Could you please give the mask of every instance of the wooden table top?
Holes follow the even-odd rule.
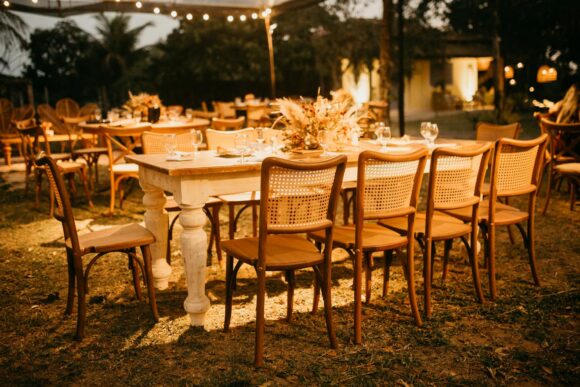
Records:
[[[81,122],[78,126],[87,132],[96,133],[100,132],[104,128],[122,129],[125,128],[137,131],[141,129],[144,131],[151,131],[161,133],[175,133],[192,129],[204,129],[210,126],[210,121],[202,118],[194,118],[190,120],[184,118],[176,121],[162,121],[155,123],[142,122],[140,123],[128,123],[124,125],[122,120],[112,124],[108,123],[95,123]]]
[[[167,161],[167,154],[129,155],[125,158],[127,162],[135,163],[142,167],[149,168],[170,176],[202,175],[237,172],[259,171],[261,167],[261,161],[253,157],[246,157],[245,163],[241,165],[241,159],[237,157],[225,157],[217,155],[216,151],[200,151],[195,160]],[[361,141],[359,145],[346,147],[340,152],[328,152],[328,156],[309,157],[287,154],[282,154],[275,157],[307,161],[319,161],[327,157],[333,157],[343,153],[348,156],[348,164],[357,164],[359,153],[365,150],[379,150],[380,146],[373,141]],[[424,146],[420,139],[406,143],[397,143],[389,146],[388,150],[394,154],[408,153]],[[437,147],[454,147],[462,145],[478,145],[486,142],[470,140],[442,139],[437,141]]]

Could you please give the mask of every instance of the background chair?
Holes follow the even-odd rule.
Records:
[[[152,132],[143,132],[142,139],[143,152],[146,154],[159,154],[166,153],[166,144],[174,142],[177,151],[184,152],[191,152],[194,150],[191,139],[191,135],[188,133],[178,134],[174,136]],[[215,240],[215,246],[218,262],[222,262],[221,239],[219,216],[219,212],[223,203],[220,199],[214,197],[210,197],[203,208],[205,214],[210,222],[211,228],[210,238],[207,253],[210,260],[212,247]],[[172,239],[174,225],[179,217],[179,213],[181,209],[178,204],[172,197],[167,197],[165,208],[166,212],[178,212],[171,222],[168,231],[168,239],[166,257],[166,261],[170,264],[171,258],[170,243]]]
[[[36,161],[36,168],[44,169],[56,198],[57,206],[54,216],[62,224],[65,241],[68,269],[68,293],[65,314],[72,314],[76,286],[78,301],[76,339],[83,340],[86,321],[86,295],[88,291],[88,279],[90,271],[97,260],[108,253],[115,252],[125,253],[128,257],[129,267],[132,271],[135,290],[138,300],[142,299],[138,276],[138,269],[142,272],[144,282],[148,290],[150,306],[155,323],[159,318],[156,303],[152,272],[150,244],[155,242],[155,237],[146,229],[136,224],[117,226],[83,235],[78,235],[70,201],[61,175],[61,171],[54,160],[45,154]],[[95,254],[85,267],[83,257],[89,254]],[[139,261],[136,254],[136,248],[140,248],[143,256],[143,262]]]
[[[507,138],[516,139],[521,131],[521,125],[518,123],[514,123],[506,125],[498,125],[490,123],[483,122],[479,122],[476,127],[476,140],[485,141],[489,141],[494,142],[501,138]]]
[[[490,297],[493,301],[497,297],[495,272],[495,260],[496,228],[500,226],[516,225],[521,234],[528,252],[531,271],[535,283],[538,287],[540,283],[536,268],[535,243],[535,226],[534,217],[538,187],[547,140],[547,135],[545,134],[536,139],[527,141],[521,141],[504,138],[496,141],[492,165],[490,191],[489,199],[481,202],[478,220],[485,242],[485,253],[490,285]],[[504,204],[498,200],[504,197],[522,196],[528,194],[528,205],[526,210],[521,210],[515,207]],[[456,209],[445,212],[462,220],[467,220],[470,212],[465,209]],[[527,232],[521,227],[521,222],[527,222]]]
[[[220,118],[236,118],[236,113],[233,102],[225,102],[216,101],[212,102],[214,109],[214,111],[218,113]]]
[[[448,255],[453,239],[460,238],[466,247],[471,265],[474,287],[478,301],[482,303],[484,299],[480,281],[475,251],[477,243],[477,217],[481,194],[481,189],[492,145],[488,143],[483,145],[454,148],[438,148],[433,151],[430,165],[426,212],[417,214],[415,226],[415,236],[423,250],[424,260],[424,283],[425,313],[428,318],[431,314],[431,285],[433,278],[433,267],[435,252],[434,243],[438,241],[445,241],[444,269],[448,261]],[[380,224],[399,232],[404,233],[407,227],[407,218],[398,217],[380,221]],[[459,208],[466,208],[470,215],[469,220],[465,222],[441,212]],[[470,242],[465,238],[470,235]]]
[[[266,158],[262,164],[261,181],[260,222],[259,237],[223,241],[222,246],[227,255],[226,270],[226,309],[224,325],[224,331],[228,331],[230,323],[233,293],[237,273],[242,264],[247,263],[255,268],[257,276],[257,296],[255,354],[254,360],[257,367],[263,365],[264,326],[265,322],[264,309],[266,288],[265,284],[267,271],[284,271],[288,280],[288,295],[287,320],[291,320],[295,270],[312,267],[323,293],[327,329],[332,349],[337,346],[332,320],[331,283],[331,255],[333,239],[333,228],[338,192],[346,165],[347,158],[343,155],[329,160],[315,163],[296,162],[274,158]],[[296,234],[325,229],[325,251],[321,254],[312,243],[302,236]],[[234,268],[234,258],[238,260]]]
[[[566,124],[554,122],[544,116],[536,115],[542,132],[549,136],[549,140],[546,155],[547,159],[545,164],[548,168],[547,173],[548,177],[546,198],[542,212],[542,216],[546,214],[548,208],[552,190],[555,185],[566,178],[570,183],[570,207],[572,210],[575,205],[576,190],[580,168],[580,123],[570,123]]]
[[[99,106],[97,104],[93,103],[87,103],[80,108],[79,113],[79,117],[84,117],[85,119],[86,120],[91,118],[95,113],[95,111],[100,110]]]
[[[334,227],[333,248],[341,248],[348,252],[354,263],[355,315],[355,343],[360,344],[362,340],[361,325],[362,320],[361,303],[361,280],[363,265],[366,272],[365,285],[366,293],[365,302],[370,302],[371,294],[372,256],[373,252],[384,252],[383,298],[387,295],[393,249],[400,253],[400,248],[406,247],[407,253],[406,260],[401,257],[407,281],[411,311],[417,325],[422,325],[416,298],[414,279],[414,222],[417,209],[418,197],[427,157],[427,150],[423,148],[409,154],[399,155],[391,155],[377,152],[365,151],[360,154],[358,160],[357,185],[357,194],[354,224]],[[407,227],[403,235],[376,224],[375,220],[392,218],[402,216],[407,219]],[[320,244],[325,240],[324,232],[318,231],[308,235]],[[315,300],[315,306],[319,303]]]
[[[59,118],[66,117],[79,117],[80,108],[78,103],[72,99],[68,98],[63,98],[56,102],[55,109],[57,114]]]
[[[224,131],[229,130],[239,130],[244,126],[245,122],[245,117],[240,117],[238,118],[213,118],[211,122],[211,127],[216,130],[220,130]]]

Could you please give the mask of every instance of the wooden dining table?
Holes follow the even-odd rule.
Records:
[[[94,122],[86,121],[78,123],[78,126],[85,132],[97,134],[104,129],[109,128],[126,128],[134,130],[142,129],[144,131],[151,131],[159,133],[173,133],[177,134],[188,131],[192,129],[197,129],[204,130],[210,126],[210,121],[202,118],[193,118],[189,120],[182,118],[182,119],[162,121],[155,123],[141,122],[137,123],[131,120],[121,120],[112,123],[106,122]]]
[[[167,288],[172,269],[165,259],[165,255],[167,243],[168,215],[164,210],[166,200],[164,192],[171,192],[182,211],[178,220],[183,228],[180,242],[184,262],[188,294],[184,302],[185,311],[189,314],[193,326],[203,326],[206,313],[210,308],[210,302],[205,292],[207,237],[203,228],[207,219],[202,209],[209,197],[248,191],[260,190],[260,175],[261,161],[250,159],[243,165],[239,158],[226,158],[218,156],[215,151],[201,151],[195,160],[183,161],[166,161],[167,154],[132,155],[126,156],[126,161],[139,165],[139,181],[144,192],[143,203],[145,210],[144,218],[146,226],[156,237],[156,242],[152,245],[153,265],[153,274],[156,288],[161,289]],[[379,146],[372,141],[362,142],[358,145],[347,147],[340,152],[348,155],[348,161],[343,181],[356,181],[358,153],[366,149],[379,150]],[[409,152],[420,145],[418,140],[407,144],[403,142],[397,145],[389,145],[388,152]],[[475,141],[463,140],[439,140],[437,146],[456,146],[460,144],[475,144]],[[330,152],[325,158],[339,153]]]

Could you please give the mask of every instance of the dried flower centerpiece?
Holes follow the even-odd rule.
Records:
[[[131,112],[134,116],[139,114],[143,117],[147,117],[150,108],[161,109],[163,106],[160,99],[158,95],[152,95],[145,93],[140,93],[136,95],[132,94],[129,90],[129,100],[123,105],[123,109]]]
[[[332,133],[332,138],[338,138],[339,142],[343,140],[348,142],[353,136],[357,136],[361,133],[357,121],[367,113],[356,106],[350,93],[340,90],[331,93],[332,99],[330,100],[319,95],[314,102],[308,102],[302,99],[295,101],[287,99],[278,99],[281,117],[274,123],[273,127],[280,123],[286,127],[282,135],[285,146],[282,151],[321,150],[317,135],[322,129]]]

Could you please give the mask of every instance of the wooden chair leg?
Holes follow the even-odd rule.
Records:
[[[11,145],[7,144],[4,144],[3,150],[5,159],[5,162],[7,166],[11,166],[12,165],[11,150]]]
[[[384,299],[387,295],[389,286],[390,276],[390,268],[392,264],[393,258],[393,251],[391,250],[387,250],[383,252],[384,257],[383,274],[383,291],[382,295]]]
[[[348,191],[344,190],[341,190],[340,193],[343,205],[343,224],[347,226],[349,219],[349,208]]]
[[[535,214],[531,213],[528,219],[527,241],[526,245],[528,252],[529,259],[531,271],[534,282],[536,286],[541,286],[537,268],[537,264],[535,250],[535,236],[534,219],[534,215]]]
[[[488,225],[488,243],[489,247],[488,249],[489,253],[488,262],[488,272],[490,292],[490,298],[492,301],[496,299],[497,292],[496,285],[495,261],[496,227],[493,225]]]
[[[136,296],[139,301],[143,300],[140,283],[139,276],[138,265],[136,262],[135,249],[131,249],[133,250],[127,254],[128,258],[128,266],[132,273],[133,281],[134,288]]]
[[[257,367],[263,366],[264,362],[263,356],[264,346],[265,315],[264,313],[265,305],[265,294],[266,290],[265,285],[265,281],[266,277],[264,268],[260,268],[256,268],[257,276],[257,295],[256,316],[255,351],[255,355],[254,362]]]
[[[75,338],[76,340],[80,341],[84,338],[84,334],[86,321],[86,301],[85,284],[85,280],[82,273],[76,273],[77,297],[77,326]]]
[[[146,283],[148,291],[149,301],[150,306],[153,317],[155,322],[159,322],[159,316],[157,306],[155,289],[154,284],[154,280],[152,270],[152,258],[149,244],[144,246],[141,246],[141,252],[142,252],[145,271],[144,275],[147,279]]]
[[[362,302],[361,298],[362,288],[361,284],[362,280],[362,260],[363,260],[361,251],[353,253],[355,254],[352,256],[354,263],[354,322],[355,340],[355,344],[362,344],[362,333],[361,329],[362,323]]]
[[[252,204],[252,233],[253,237],[257,237],[258,235],[258,207],[256,204]]]
[[[546,197],[544,206],[542,211],[542,215],[546,214],[549,203],[550,198],[552,189],[553,168],[552,164],[550,164],[550,168],[548,172],[547,189]]]
[[[428,319],[431,315],[431,285],[432,273],[431,275],[432,267],[432,251],[433,245],[430,240],[425,240],[424,268],[424,299],[425,315]]]
[[[443,286],[448,274],[448,266],[450,251],[452,248],[453,241],[454,240],[450,239],[445,241],[444,247],[443,266],[442,272],[441,285]]]
[[[313,305],[312,307],[311,314],[315,314],[317,310],[319,305],[320,293],[320,288],[319,283],[316,276],[316,273],[314,273],[313,280],[314,284],[313,289]],[[315,242],[315,245],[318,250],[318,251],[322,252],[322,243],[318,242]]]
[[[228,204],[229,225],[229,230],[228,228],[229,234],[229,240],[233,240],[235,236],[235,206],[232,204]]]
[[[212,213],[214,230],[213,231],[215,239],[214,238],[215,244],[216,253],[218,260],[218,262],[222,262],[221,236],[219,214],[221,207],[221,205],[217,206],[212,206]]]
[[[85,168],[82,168],[79,172],[79,177],[81,181],[85,195],[87,199],[89,207],[93,209],[93,203],[91,199],[90,191],[88,185],[88,183],[87,172]]]
[[[226,259],[226,277],[225,284],[226,288],[225,309],[224,328],[224,332],[228,332],[230,324],[231,318],[232,309],[233,291],[233,257],[227,254]]]
[[[330,287],[331,286],[330,279],[330,264],[325,263],[317,267],[313,267],[315,274],[317,278],[320,283],[320,287],[322,291],[325,313],[325,317],[327,328],[328,338],[329,336],[330,347],[334,349],[337,348],[337,342],[332,319],[332,305]]]
[[[178,213],[172,220],[168,229],[168,234],[166,252],[166,262],[171,265],[171,243],[173,234],[173,230],[176,223],[179,218],[180,213]]]
[[[368,253],[364,253],[365,278],[365,304],[368,304],[370,302],[372,290],[372,253],[366,252]]]
[[[422,320],[420,315],[416,293],[414,274],[414,244],[412,240],[411,240],[407,247],[407,257],[406,262],[401,257],[401,262],[404,262],[403,265],[405,269],[408,288],[409,299],[412,315],[414,319],[416,326],[421,327],[422,325]],[[391,256],[392,258],[392,251]]]
[[[72,250],[67,248],[67,259],[68,279],[68,283],[67,302],[65,311],[65,315],[71,315],[72,313],[74,301],[75,293],[75,281],[74,256]]]
[[[477,236],[476,232],[472,232],[470,242],[468,250],[467,248],[470,263],[472,270],[472,277],[477,298],[479,303],[483,303],[484,299],[479,273],[479,266],[477,260],[477,256],[476,252],[477,246]],[[467,241],[464,236],[462,239],[467,246]]]
[[[287,301],[287,315],[286,320],[287,322],[291,322],[293,310],[293,304],[295,284],[295,274],[293,270],[289,270],[284,274],[286,274],[287,284],[288,282]]]

